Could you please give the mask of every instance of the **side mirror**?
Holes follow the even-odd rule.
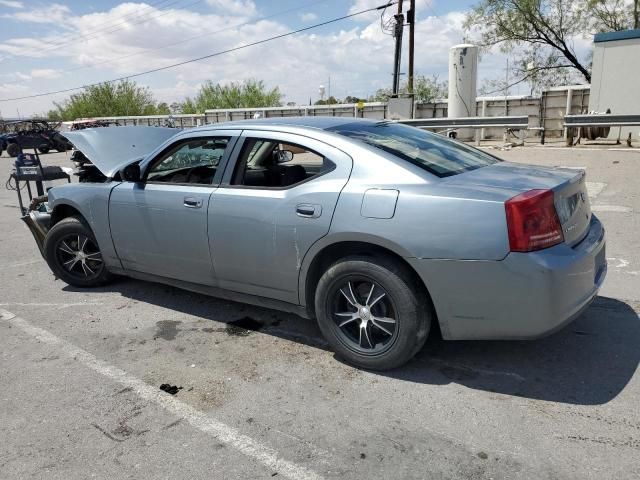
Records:
[[[141,173],[139,164],[137,163],[130,164],[125,167],[120,171],[120,175],[123,181],[132,182],[139,182],[141,179]]]
[[[278,164],[283,163],[289,162],[293,160],[294,156],[293,152],[289,150],[278,150],[274,152],[276,155],[276,161]]]

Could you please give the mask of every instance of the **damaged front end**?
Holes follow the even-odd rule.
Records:
[[[44,258],[44,245],[45,239],[50,227],[51,221],[51,212],[47,204],[48,198],[46,195],[33,198],[25,215],[21,216],[21,220],[25,222],[32,234],[41,253]]]

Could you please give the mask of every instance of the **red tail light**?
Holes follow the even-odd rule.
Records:
[[[525,192],[514,197],[505,202],[505,206],[509,239],[510,250],[516,252],[528,252],[547,248],[562,242],[564,239],[560,222],[554,204],[554,196],[553,191],[536,189]]]

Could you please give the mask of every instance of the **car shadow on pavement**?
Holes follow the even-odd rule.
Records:
[[[633,377],[640,361],[640,318],[631,306],[612,298],[598,297],[582,316],[562,330],[548,337],[533,341],[443,341],[437,330],[431,333],[425,346],[414,359],[404,366],[391,371],[371,373],[402,381],[436,385],[455,383],[474,389],[528,398],[573,404],[595,405],[605,403],[616,397]],[[108,286],[93,290],[118,293],[133,300],[152,304],[207,320],[225,323],[229,326],[228,334],[246,327],[272,336],[325,350],[330,350],[315,322],[303,319],[295,315],[264,308],[214,298],[162,285],[128,279],[121,279]],[[76,291],[73,287],[66,286],[65,290]]]
[[[577,320],[553,335],[535,341],[444,341],[432,335],[420,353],[406,367],[387,373],[390,377],[418,383],[438,384],[453,382],[475,389],[527,398],[572,404],[593,405],[606,403],[620,394],[636,372],[640,359],[640,317],[627,303],[607,297],[597,297],[588,310]]]

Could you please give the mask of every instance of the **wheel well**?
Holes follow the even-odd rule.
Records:
[[[315,309],[314,301],[316,288],[319,280],[322,275],[333,263],[342,258],[355,255],[373,257],[371,258],[384,257],[390,258],[407,271],[411,276],[418,290],[430,299],[430,297],[427,287],[414,269],[405,259],[396,253],[386,248],[365,242],[349,241],[334,243],[326,247],[316,255],[311,264],[308,271],[305,286],[305,290],[306,308],[311,317],[315,317],[314,311]],[[438,323],[434,313],[435,324]]]
[[[63,219],[72,216],[78,216],[83,218],[81,213],[75,208],[69,205],[63,204],[55,207],[52,213],[51,217],[50,228]]]

